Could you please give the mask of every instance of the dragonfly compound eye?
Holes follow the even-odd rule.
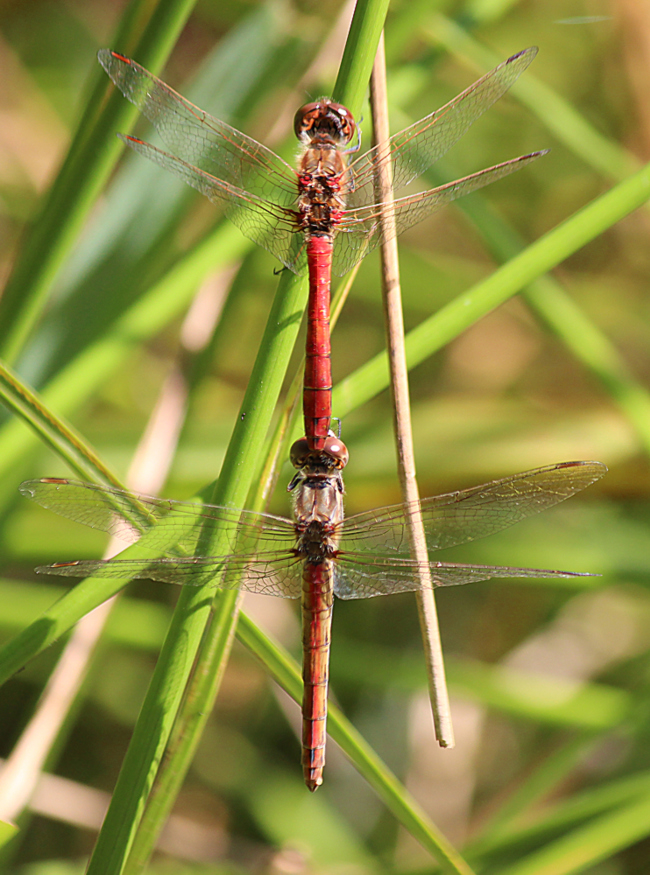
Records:
[[[336,103],[330,102],[328,108],[328,116],[335,124],[338,130],[339,136],[342,143],[346,144],[350,142],[354,136],[356,129],[356,123],[350,111],[343,105]]]
[[[342,468],[346,466],[349,460],[349,453],[344,443],[338,438],[331,435],[326,438],[322,453],[328,455],[333,460],[335,467]]]
[[[299,108],[294,117],[294,130],[297,138],[301,139],[303,134],[312,130],[316,121],[320,116],[322,111],[320,101],[306,104]]]
[[[293,466],[297,468],[301,468],[304,467],[311,452],[306,438],[302,438],[293,443],[290,452],[290,459]]]

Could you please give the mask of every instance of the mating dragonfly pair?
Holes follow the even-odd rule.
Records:
[[[469,489],[344,517],[342,470],[348,460],[347,448],[330,432],[331,390],[329,303],[331,270],[342,275],[373,248],[453,200],[521,168],[545,153],[537,152],[508,161],[443,186],[391,201],[389,232],[381,220],[384,206],[376,201],[376,177],[383,162],[390,162],[395,187],[405,186],[437,160],[527,67],[538,51],[532,47],[511,57],[443,107],[348,164],[356,128],[350,111],[326,98],[307,105],[297,112],[294,127],[303,149],[297,171],[261,144],[194,106],[134,61],[104,49],[98,58],[119,90],[151,120],[174,155],[133,137],[121,137],[131,148],[166,168],[219,204],[243,233],[273,253],[288,268],[297,273],[309,270],[310,287],[303,406],[306,436],[292,446],[291,459],[297,471],[290,485],[294,507],[294,520],[230,508],[139,496],[106,487],[53,478],[25,482],[20,490],[39,504],[73,520],[114,535],[129,543],[146,536],[147,545],[163,554],[152,560],[119,559],[58,563],[37,570],[74,577],[144,578],[189,585],[208,585],[303,600],[303,766],[306,784],[312,791],[321,785],[325,754],[329,649],[333,598],[364,598],[421,589],[422,570],[427,570],[435,586],[456,585],[494,578],[538,578],[583,576],[574,572],[431,562],[424,567],[409,556],[408,518],[421,513],[430,552],[459,545],[494,533],[562,501],[599,479],[607,469],[599,462],[569,462],[527,472]],[[199,545],[218,529],[224,531],[229,551],[221,556],[201,556]],[[143,512],[133,519],[134,500]]]

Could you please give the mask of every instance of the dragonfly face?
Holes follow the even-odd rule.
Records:
[[[330,143],[340,148],[347,146],[351,142],[356,130],[356,124],[352,115],[347,108],[327,98],[303,105],[297,112],[294,119],[294,130],[297,137],[304,145],[326,143]]]

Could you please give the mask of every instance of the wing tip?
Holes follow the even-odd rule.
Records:
[[[508,65],[513,63],[521,58],[528,58],[526,66],[532,62],[539,52],[538,46],[533,45],[521,50],[508,58],[503,64]]]
[[[36,484],[41,481],[28,480],[23,482],[19,485],[18,490],[20,494],[26,497],[33,498],[35,493]]]
[[[573,468],[583,468],[591,471],[592,478],[589,482],[590,484],[602,478],[609,471],[608,466],[601,462],[596,460],[578,460],[560,463],[556,466],[558,469]]]
[[[49,566],[38,566],[33,569],[36,574],[48,574],[52,573],[52,569],[56,566]]]

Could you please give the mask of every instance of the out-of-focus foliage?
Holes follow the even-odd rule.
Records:
[[[631,875],[650,866],[647,823],[650,649],[648,445],[612,386],[601,381],[524,293],[490,314],[412,372],[414,436],[422,494],[434,494],[565,459],[600,459],[611,468],[607,478],[568,505],[444,559],[574,569],[603,574],[580,582],[488,583],[443,592],[438,598],[458,747],[441,751],[433,739],[414,603],[408,596],[336,604],[331,682],[336,701],[439,826],[481,873],[588,872],[597,875]],[[650,159],[650,119],[647,110],[650,53],[638,34],[650,30],[650,13],[632,0],[424,3],[402,0],[393,6],[386,31],[392,111],[398,127],[433,110],[486,71],[472,65],[473,46],[488,47],[498,61],[533,43],[541,50],[524,79],[543,84],[574,111],[555,125],[560,111],[544,90],[531,106],[509,96],[482,118],[435,170],[445,180],[536,149],[551,148],[549,156],[480,194],[464,211],[451,206],[401,239],[405,319],[408,331],[496,268],[498,248],[489,233],[516,233],[525,247]],[[212,207],[136,155],[127,155],[50,287],[46,307],[15,366],[23,379],[43,391],[60,379],[53,412],[67,416],[113,469],[123,475],[163,386],[179,360],[179,335],[195,286],[186,281],[153,306],[146,296],[191,254],[216,221]],[[324,787],[312,798],[301,784],[297,708],[273,687],[256,661],[236,645],[213,715],[175,809],[177,818],[152,872],[334,871],[431,870],[432,860],[397,823],[331,744]],[[109,44],[121,11],[115,3],[5,3],[0,14],[0,273],[6,279],[62,159],[96,72],[96,50]],[[43,875],[78,872],[93,843],[105,797],[113,787],[177,593],[172,588],[137,583],[120,604],[51,767],[68,785],[44,784],[4,870]],[[306,99],[332,89],[342,44],[339,3],[229,3],[200,3],[172,55],[163,77],[194,102],[266,143],[291,160],[291,112]],[[272,258],[220,225],[224,243],[205,282],[229,292],[210,356],[197,367],[187,419],[163,494],[185,499],[217,477],[277,282]],[[26,477],[67,475],[63,463],[6,415],[0,433],[2,541],[6,565],[0,587],[0,634],[5,641],[29,624],[63,592],[58,582],[33,577],[34,565],[101,555],[102,538],[19,500],[17,486]],[[650,211],[643,207],[562,264],[552,279],[585,318],[606,335],[641,388],[650,382]],[[399,501],[387,392],[347,416],[341,425],[351,456],[346,478],[348,512]],[[364,262],[333,337],[334,381],[342,380],[383,348],[378,260]],[[6,757],[27,721],[59,651],[53,647],[2,688],[2,755]],[[261,597],[245,609],[297,656],[300,644],[295,605]],[[613,157],[605,170],[590,160],[585,130],[603,140]],[[287,514],[286,465],[270,504],[274,512]],[[87,349],[103,350],[78,371],[73,369]]]

